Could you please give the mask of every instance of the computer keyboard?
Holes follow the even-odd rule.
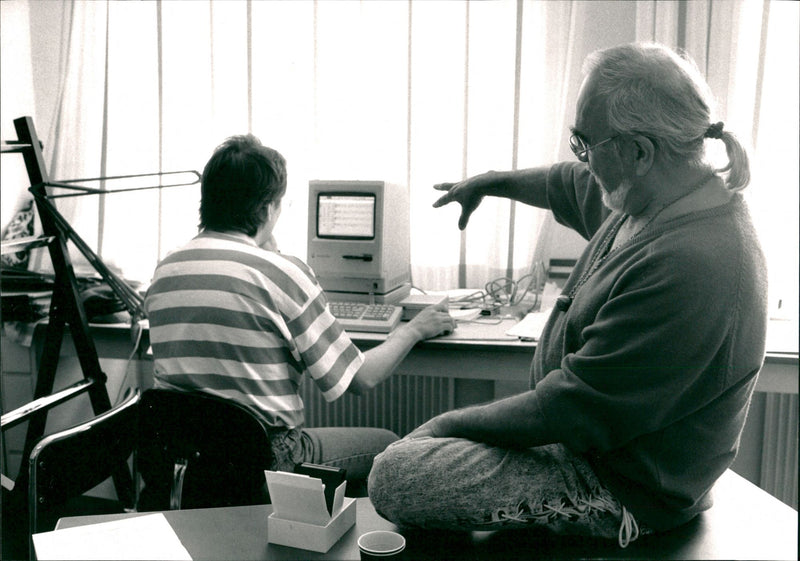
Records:
[[[388,304],[369,304],[361,302],[353,302],[338,301],[329,303],[331,312],[347,331],[355,331],[389,333],[400,323],[402,315],[402,307]]]

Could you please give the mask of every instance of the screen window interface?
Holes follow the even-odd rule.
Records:
[[[317,233],[318,237],[323,238],[354,239],[373,239],[375,235],[375,217],[376,197],[372,194],[318,194],[318,210]]]

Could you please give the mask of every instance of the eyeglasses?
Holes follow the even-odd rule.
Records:
[[[582,162],[588,162],[588,155],[589,151],[601,145],[611,141],[620,136],[619,134],[614,135],[592,145],[587,145],[583,138],[576,134],[572,134],[569,140],[570,147],[578,160]]]

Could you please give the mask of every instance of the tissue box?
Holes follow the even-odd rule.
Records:
[[[342,508],[335,514],[327,524],[323,526],[279,518],[274,512],[268,517],[268,539],[270,543],[298,548],[323,553],[327,552],[356,522],[356,498],[345,498]]]
[[[434,305],[449,302],[449,299],[447,295],[432,295],[417,294],[408,296],[398,303],[403,307],[402,321],[407,321],[412,319],[423,309],[431,305]]]
[[[265,473],[274,511],[268,518],[268,539],[270,543],[298,548],[323,553],[329,550],[356,521],[356,500],[344,497],[346,482],[342,482],[336,489],[333,503],[329,511],[324,494],[325,486],[321,479],[306,475],[284,472],[265,471]]]

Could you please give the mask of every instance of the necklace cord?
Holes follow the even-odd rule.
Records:
[[[680,195],[661,206],[640,230],[624,242],[613,248],[614,240],[629,216],[625,213],[612,228],[610,228],[603,240],[598,246],[588,269],[577,282],[568,295],[562,294],[556,299],[556,307],[561,311],[567,311],[578,291],[611,255],[636,240],[644,231],[648,229],[665,210],[699,189],[714,177],[714,172],[704,176],[702,180]]]

